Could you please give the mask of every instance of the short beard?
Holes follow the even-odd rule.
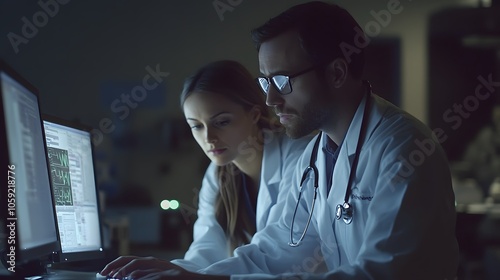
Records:
[[[331,112],[327,111],[325,104],[320,104],[311,102],[304,107],[301,116],[297,115],[298,117],[291,125],[285,126],[286,130],[286,134],[293,139],[301,138],[310,134],[314,131],[320,129],[328,118]]]

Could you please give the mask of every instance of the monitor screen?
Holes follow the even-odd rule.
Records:
[[[61,256],[57,259],[62,262],[91,259],[104,256],[103,251],[98,199],[95,177],[90,128],[77,123],[64,120],[49,116],[43,116],[50,173],[54,196],[56,213],[61,245]]]
[[[10,201],[3,201],[7,209],[2,209],[5,223],[7,227],[5,247],[7,252],[8,270],[17,270],[24,264],[32,262],[39,262],[43,259],[50,259],[52,254],[60,249],[55,219],[53,199],[49,179],[48,164],[45,147],[45,140],[39,106],[38,94],[36,89],[4,63],[0,61],[0,119],[0,126],[2,130],[2,157],[7,154],[5,165],[1,165],[7,175],[8,183],[3,192],[4,197],[8,197]]]

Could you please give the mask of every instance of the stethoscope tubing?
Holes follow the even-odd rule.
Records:
[[[311,153],[309,165],[306,168],[303,173],[300,184],[300,189],[296,206],[293,213],[290,231],[290,241],[288,244],[292,247],[298,247],[304,238],[311,221],[317,195],[319,173],[315,164],[317,156],[320,140],[322,136],[322,132],[320,132],[317,137]],[[346,225],[351,223],[353,219],[354,210],[349,201],[352,189],[352,183],[354,179],[359,159],[360,151],[366,135],[366,129],[371,102],[372,87],[368,81],[364,81],[367,86],[366,100],[356,148],[355,156],[351,167],[343,203],[336,206],[336,219],[340,221],[341,217]],[[308,173],[313,169],[314,181],[314,188],[315,190],[310,212],[304,231],[297,242],[293,242],[293,230],[295,218],[302,195],[303,187],[303,183],[307,177]]]

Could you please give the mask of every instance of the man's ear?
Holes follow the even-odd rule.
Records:
[[[257,106],[253,106],[250,110],[251,117],[252,119],[252,123],[257,124],[260,119],[262,114],[261,110],[262,109]]]
[[[343,86],[347,78],[348,74],[349,68],[348,64],[345,59],[341,58],[337,58],[327,65],[326,70],[327,79],[330,86],[334,88],[339,88]]]

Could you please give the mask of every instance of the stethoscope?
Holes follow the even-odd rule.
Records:
[[[309,165],[305,169],[301,178],[299,193],[296,206],[293,215],[290,230],[290,239],[289,246],[293,247],[297,247],[304,238],[312,218],[317,194],[319,173],[315,164],[320,141],[321,140],[322,132],[320,132],[317,137],[311,153]],[[347,226],[352,222],[354,210],[352,206],[349,202],[349,197],[351,196],[352,184],[357,166],[361,147],[365,137],[367,121],[371,100],[370,96],[372,92],[371,84],[367,81],[364,82],[367,88],[367,96],[364,109],[355,155],[350,172],[343,203],[337,205],[336,208],[335,216],[337,220],[342,219]],[[294,243],[293,236],[293,228],[296,214],[300,201],[303,189],[302,186],[308,175],[312,169],[314,180],[314,194],[308,219],[304,230],[298,241]]]

